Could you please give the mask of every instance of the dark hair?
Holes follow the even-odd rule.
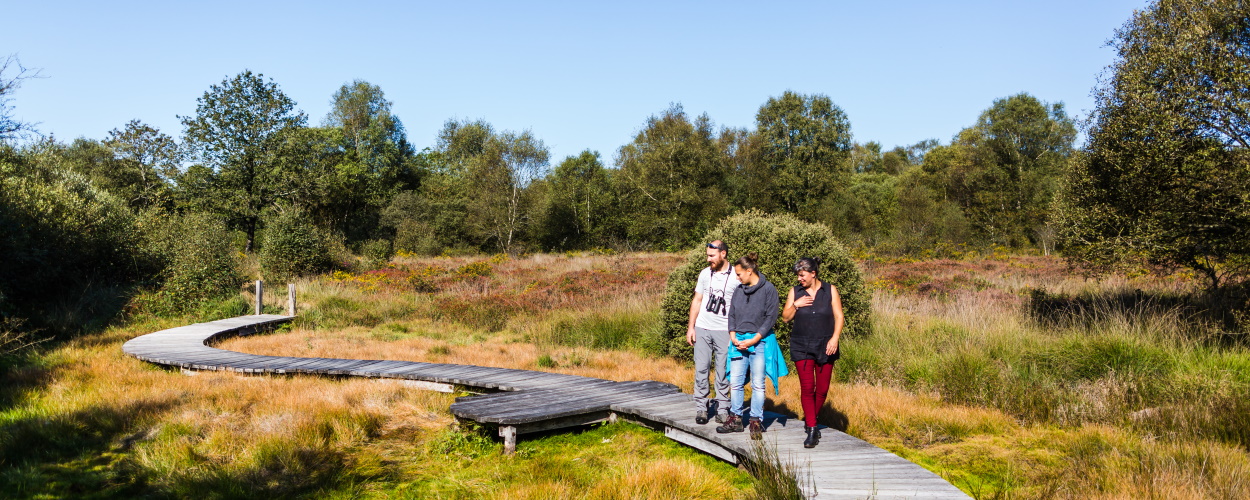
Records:
[[[819,257],[802,257],[794,264],[793,268],[794,272],[807,271],[815,274],[819,272],[819,266],[822,261]]]
[[[757,269],[758,261],[758,252],[751,252],[737,259],[734,265],[753,271]]]

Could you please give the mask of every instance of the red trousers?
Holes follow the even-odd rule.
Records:
[[[804,422],[807,427],[813,427],[817,425],[817,415],[825,401],[830,387],[830,383],[833,371],[833,363],[819,364],[813,359],[795,361],[801,388],[801,403],[803,410]]]

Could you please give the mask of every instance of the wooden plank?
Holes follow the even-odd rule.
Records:
[[[546,420],[600,412],[605,414],[609,411],[606,402],[587,401],[576,404],[553,409],[551,407],[537,408],[514,412],[489,414],[480,419],[487,422],[514,424],[528,424]]]
[[[395,377],[393,373],[385,369],[393,363],[393,361],[370,360],[371,362],[355,368],[351,370],[350,374],[356,376],[374,377],[397,378],[403,379],[403,377]]]
[[[689,402],[672,402],[665,405],[657,405],[639,409],[635,412],[641,416],[689,419],[691,424],[693,424],[696,411]]]
[[[556,405],[549,402],[545,404],[540,400],[536,400],[538,405],[509,406],[505,405],[482,408],[466,408],[458,406],[451,409],[454,414],[463,418],[467,418],[494,423],[508,423],[512,424],[529,423],[544,419],[562,417],[597,411],[607,412],[609,404],[606,400],[598,398],[585,398],[560,403]]]
[[[401,361],[384,361],[368,365],[368,370],[373,373],[377,373],[379,377],[412,378],[403,375],[409,375],[406,371],[412,369],[411,362]]]
[[[709,454],[729,463],[734,464],[738,464],[738,459],[737,455],[715,442],[673,427],[666,427],[664,432],[666,437]]]
[[[602,411],[575,415],[567,417],[549,419],[528,424],[516,425],[518,435],[550,430],[584,426],[609,420],[610,412]]]
[[[282,369],[289,371],[297,370],[306,366],[310,366],[321,358],[287,358],[286,362],[282,363]]]
[[[677,404],[685,405],[691,412],[692,416],[695,409],[694,400],[687,395],[678,393],[676,394],[650,395],[644,395],[632,396],[618,399],[614,403],[614,407],[625,409],[641,411],[647,411],[653,408]]]

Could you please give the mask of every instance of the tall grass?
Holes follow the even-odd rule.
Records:
[[[877,335],[864,339],[849,339],[839,373],[846,380],[884,382],[916,392],[932,392],[948,402],[997,408],[1025,421],[1063,425],[1110,424],[1136,428],[1157,437],[1169,436],[1220,439],[1244,446],[1250,444],[1250,413],[1246,412],[1250,389],[1250,354],[1242,349],[1213,346],[1183,335],[1185,324],[1173,311],[1145,308],[1135,311],[1104,311],[1095,319],[1068,326],[1053,326],[1024,319],[1015,305],[970,299],[958,301],[956,307],[916,304],[916,298],[878,292]],[[922,317],[913,310],[917,307],[929,309]]]
[[[1250,466],[1242,446],[1243,412],[1236,406],[1246,381],[1247,352],[1204,342],[1180,330],[1187,318],[1168,307],[1115,308],[1090,312],[1098,317],[1056,325],[1028,314],[1030,290],[1043,287],[1062,294],[1107,293],[1138,288],[1177,293],[1181,284],[1149,276],[1095,283],[1067,273],[1059,260],[1027,257],[982,260],[869,263],[868,276],[874,287],[875,334],[868,337],[846,337],[829,403],[818,416],[823,424],[844,430],[929,467],[978,497],[1139,497],[1164,488],[1194,492],[1193,497],[1217,497],[1246,488]],[[639,283],[633,295],[591,296],[561,276],[603,266],[595,262],[546,257],[502,263],[486,282],[448,284],[440,293],[418,295],[410,315],[368,327],[307,331],[231,340],[230,348],[264,354],[405,359],[545,370],[619,380],[661,380],[691,390],[692,382],[688,366],[647,352],[644,327],[658,295]],[[422,312],[423,303],[451,290],[487,301],[506,290],[523,297],[527,280],[552,291],[531,313],[517,308],[497,332]],[[769,409],[796,415],[800,410],[797,379],[782,378],[780,395],[769,394]],[[360,311],[388,310],[395,299],[377,293],[362,295]],[[1154,477],[1161,469],[1135,465],[1177,463],[1165,480]],[[323,293],[351,298],[357,291],[327,287]],[[1194,455],[1211,458],[1208,462],[1190,460]]]
[[[879,287],[874,297],[875,333],[871,338],[847,338],[837,370],[839,380],[896,389],[927,397],[943,407],[979,407],[1003,412],[1013,420],[979,429],[914,423],[899,426],[878,420],[851,430],[947,474],[958,485],[983,496],[1062,497],[1152,497],[1171,490],[1166,496],[1202,498],[1242,498],[1250,485],[1250,462],[1245,451],[1250,442],[1250,350],[1213,341],[1190,312],[1170,301],[1148,299],[1153,296],[1176,296],[1188,287],[1183,280],[1144,276],[1139,279],[1116,277],[1098,284],[1064,272],[1059,261],[1021,258],[990,262],[923,262],[881,266],[871,275]],[[1091,297],[1079,311],[1047,311],[1036,306],[1040,287],[1070,296]],[[1011,458],[999,454],[1014,449],[1023,453]]]
[[[764,440],[753,441],[752,455],[744,461],[744,466],[752,475],[753,490],[744,498],[748,500],[804,500],[808,498],[808,494],[816,491],[809,471],[805,470],[792,461],[784,460],[780,457],[775,446],[769,445]]]
[[[1240,498],[1250,489],[1250,455],[1246,451],[1246,388],[1250,383],[1250,352],[1193,336],[1185,314],[1162,303],[1089,310],[1080,321],[1048,322],[1029,312],[1030,289],[1044,288],[1054,294],[1181,293],[1184,283],[1148,276],[1091,282],[1067,273],[1059,260],[1027,257],[969,261],[867,262],[876,322],[873,336],[845,338],[830,401],[818,416],[822,424],[841,429],[927,467],[978,498]],[[484,432],[451,429],[447,395],[415,391],[393,383],[301,377],[248,377],[211,373],[188,377],[122,356],[119,344],[132,336],[191,322],[250,312],[244,294],[179,319],[132,313],[127,324],[60,345],[39,348],[0,378],[0,491],[15,497],[138,496],[393,498],[725,498],[770,491],[733,468],[669,442],[657,434],[624,424],[521,440],[518,457],[502,458],[496,438]],[[692,390],[690,366],[650,352],[648,337],[665,278],[678,256],[643,254],[608,256],[536,256],[518,259],[400,258],[378,271],[300,280],[300,316],[291,330],[223,341],[222,348],[263,354],[443,362],[544,370],[618,380],[658,380]],[[779,396],[769,393],[769,410],[800,414],[798,379],[783,377]],[[491,266],[490,274],[467,277],[457,270],[475,262]],[[266,311],[282,311],[285,295],[266,294]],[[483,311],[502,311],[502,318],[486,326]],[[420,290],[407,277],[422,276]]]
[[[274,376],[254,377],[212,372],[188,376],[133,360],[120,352],[121,343],[136,335],[191,322],[250,313],[250,295],[245,293],[174,319],[151,315],[140,307],[129,315],[129,324],[37,351],[0,376],[0,490],[5,498],[112,497],[297,498],[301,497],[404,498],[670,498],[674,492],[688,498],[727,498],[748,487],[745,474],[642,429],[625,425],[606,426],[579,434],[524,439],[517,457],[502,457],[497,440],[481,433],[454,430],[447,408],[453,397],[386,382]],[[439,297],[382,287],[375,290],[316,278],[299,281],[301,317],[289,332],[226,341],[226,347],[276,340],[299,356],[314,352],[333,357],[424,358],[446,362],[479,362],[511,359],[514,350],[523,353],[527,369],[544,352],[564,370],[611,370],[620,360],[579,347],[549,344],[560,352],[518,341],[525,333],[514,329],[490,334],[472,325],[432,314]],[[461,287],[460,278],[447,278],[455,292],[488,299],[498,294],[519,295],[534,278],[549,279],[548,270],[527,270],[526,266],[561,268],[577,273],[604,267],[602,261],[551,259],[542,264],[498,262],[484,293]],[[508,319],[506,325],[555,324],[579,319],[568,314],[548,319],[542,307]],[[285,295],[266,294],[267,313],[285,309]],[[493,344],[488,352],[480,349],[489,335]],[[645,311],[625,323],[645,321]],[[627,279],[615,286],[635,286]]]
[[[611,498],[669,498],[674,490],[689,498],[727,498],[746,485],[746,475],[643,429],[626,425],[605,426],[585,433],[524,439],[517,457],[502,457],[499,442],[479,432],[454,430],[447,408],[454,396],[411,389],[392,382],[294,377],[257,377],[211,372],[190,376],[140,363],[119,353],[119,342],[138,332],[111,330],[104,338],[86,339],[44,354],[42,364],[25,366],[3,376],[7,403],[0,412],[0,489],[6,498],[97,497],[295,498],[299,497],[500,498],[537,497],[555,491],[566,497]]]

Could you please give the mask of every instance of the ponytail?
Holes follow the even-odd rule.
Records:
[[[745,269],[755,271],[758,265],[758,252],[751,252],[737,259],[734,265],[739,266]]]

